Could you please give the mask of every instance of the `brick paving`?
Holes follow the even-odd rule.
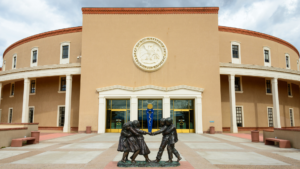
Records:
[[[57,133],[41,133],[41,139],[42,141],[38,144],[19,147],[8,147],[0,150],[0,169],[38,169],[42,168],[49,169],[58,169],[62,168],[83,169],[87,168],[96,169],[117,169],[116,165],[122,154],[116,151],[119,135],[114,133],[98,134],[89,134]],[[181,163],[181,167],[172,167],[179,169],[199,169],[197,168],[213,169],[222,168],[227,169],[247,168],[251,169],[270,168],[281,169],[300,168],[300,149],[283,149],[273,146],[265,146],[262,142],[253,144],[250,140],[251,137],[249,133],[241,133],[235,134],[227,133],[225,134],[217,134],[213,135],[207,134],[200,135],[196,134],[179,134],[179,141],[175,146],[184,159]],[[161,140],[161,136],[145,136],[145,139],[152,153],[149,156],[151,160],[154,160]],[[163,159],[167,159],[167,153],[165,150]],[[143,160],[143,156],[138,156],[138,160]]]

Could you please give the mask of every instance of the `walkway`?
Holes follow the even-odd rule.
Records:
[[[73,134],[54,133],[50,134],[43,134],[41,137],[42,141],[38,144],[25,146],[18,148],[9,147],[0,150],[0,168],[11,169],[9,168],[26,169],[38,169],[42,168],[51,169],[69,168],[76,169],[83,168],[94,169],[111,169],[116,168],[117,162],[121,159],[122,153],[117,152],[119,134],[110,133],[104,134]],[[176,169],[211,169],[247,168],[252,169],[274,168],[279,169],[296,168],[300,168],[300,150],[296,149],[282,149],[272,146],[266,146],[262,143],[253,143],[248,139],[234,136],[227,134],[217,134],[213,135],[205,134],[201,135],[193,134],[179,134],[179,141],[176,145],[177,149],[183,157],[180,167],[176,167]],[[160,144],[161,139],[161,135],[153,136],[146,135],[145,139],[151,151],[150,159],[154,160]],[[167,152],[165,151],[163,156],[163,160],[167,160]],[[138,156],[138,160],[144,160],[142,156]]]

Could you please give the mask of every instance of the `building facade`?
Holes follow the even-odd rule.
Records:
[[[0,111],[1,123],[39,123],[39,129],[63,130],[65,132],[75,131],[84,132],[87,126],[91,126],[93,131],[98,133],[113,132],[119,132],[123,123],[129,120],[139,120],[143,129],[147,130],[146,115],[146,108],[149,103],[153,104],[154,114],[154,131],[159,128],[159,119],[163,117],[171,117],[179,132],[184,133],[201,133],[209,131],[209,126],[214,126],[217,132],[273,128],[290,127],[299,126],[300,90],[299,53],[297,49],[288,42],[272,36],[252,31],[218,25],[218,8],[213,7],[205,8],[82,8],[83,20],[82,26],[57,30],[34,35],[16,42],[7,48],[3,55],[3,67],[0,73],[1,101]]]

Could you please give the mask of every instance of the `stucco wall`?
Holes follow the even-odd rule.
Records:
[[[244,127],[268,127],[267,107],[273,107],[272,95],[267,95],[265,88],[265,78],[252,77],[246,76],[242,76],[242,83],[243,93],[236,93],[236,106],[243,106],[244,116]],[[300,99],[299,92],[299,87],[294,84],[292,86],[293,96],[292,98],[288,97],[287,90],[287,82],[279,80],[278,83],[279,98],[281,121],[281,127],[290,127],[289,118],[289,108],[293,108],[294,114],[295,126],[300,125],[299,106]],[[223,127],[230,127],[231,122],[230,118],[229,95],[229,90],[228,75],[220,75],[221,83],[221,91],[222,113],[222,117]]]
[[[12,59],[14,54],[17,54],[17,63],[16,68],[30,67],[31,57],[31,51],[33,47],[38,47],[38,61],[37,65],[40,66],[45,65],[60,64],[60,47],[62,42],[70,42],[70,63],[76,63],[81,61],[76,57],[81,55],[81,39],[82,35],[81,31],[76,33],[70,33],[59,35],[52,36],[36,40],[31,41],[18,46],[7,52],[4,58],[6,62],[5,70],[8,70],[12,69]]]
[[[29,95],[29,106],[34,106],[35,109],[34,114],[34,122],[39,124],[39,126],[46,126],[53,127],[57,126],[58,105],[65,105],[65,93],[58,93],[59,87],[59,76],[54,77],[36,78],[36,95]],[[22,113],[23,91],[24,81],[15,82],[15,93],[14,97],[9,97],[10,91],[10,84],[5,84],[2,91],[3,95],[3,98],[1,102],[1,106],[2,112],[1,122],[5,123],[8,122],[8,112],[10,107],[14,108],[13,109],[13,114],[12,123],[21,123]],[[72,88],[71,121],[71,127],[78,127],[79,106],[80,76],[80,75],[73,76]]]
[[[295,51],[290,48],[286,46],[273,41],[257,37],[246,35],[235,33],[223,32],[219,31],[220,62],[228,63],[232,62],[231,57],[231,41],[235,41],[240,42],[241,48],[241,64],[252,64],[257,65],[264,66],[264,58],[263,47],[269,47],[271,55],[271,66],[281,68],[286,68],[285,53],[288,53],[290,57],[290,64],[292,70],[297,70],[297,61],[299,57]]]
[[[134,15],[130,14],[124,15],[119,14],[111,15],[83,14],[83,21],[82,44],[82,60],[80,110],[79,132],[85,130],[85,127],[91,125],[93,130],[97,130],[98,124],[98,94],[95,88],[117,85],[122,85],[132,87],[136,87],[146,85],[154,85],[168,87],[179,85],[187,85],[204,88],[203,99],[203,122],[204,130],[208,130],[210,120],[215,120],[216,131],[221,131],[222,126],[220,97],[219,66],[218,37],[218,14],[156,14],[146,15],[140,14]],[[135,44],[144,37],[156,37],[164,42],[168,50],[168,59],[161,69],[154,72],[145,72],[138,68],[134,63],[132,57],[132,51]]]

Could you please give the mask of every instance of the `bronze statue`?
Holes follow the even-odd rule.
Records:
[[[139,155],[143,155],[145,158],[146,162],[151,162],[151,161],[148,156],[149,153],[150,155],[150,151],[145,141],[144,142],[144,138],[143,135],[146,134],[151,134],[151,133],[143,131],[139,129],[140,125],[140,122],[136,120],[135,120],[132,122],[133,126],[128,129],[134,134],[137,141],[137,143],[140,148]],[[133,156],[130,158],[132,159],[135,157]]]
[[[132,157],[132,162],[135,162],[135,158],[136,158],[140,150],[140,148],[137,143],[136,138],[135,138],[130,130],[131,126],[130,122],[125,122],[127,123],[124,123],[122,128],[121,135],[119,141],[118,149],[117,150],[121,152],[125,152],[123,154],[122,162],[126,162],[128,160],[127,156],[128,157],[129,152],[134,152],[134,153]]]
[[[181,159],[179,152],[175,149],[175,143],[179,141],[178,140],[176,128],[172,123],[172,119],[171,118],[167,118],[167,119],[162,118],[160,121],[161,126],[162,126],[160,130],[155,132],[151,134],[153,136],[161,133],[163,134],[163,138],[155,161],[153,162],[158,162],[160,161],[164,150],[167,145],[167,147],[169,160],[166,162],[172,162],[173,154],[177,157],[178,161],[177,159],[178,163]]]

